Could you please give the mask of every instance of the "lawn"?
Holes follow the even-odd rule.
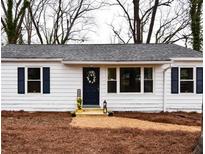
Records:
[[[82,154],[80,153],[90,154],[101,153],[105,154],[114,153],[112,154],[121,153],[173,153],[191,153],[201,132],[173,131],[160,131],[149,129],[151,130],[144,130],[136,128],[120,128],[116,129],[106,128],[90,128],[74,127],[70,125],[72,118],[69,113],[38,113],[16,112],[8,112],[2,111],[2,153],[71,153]],[[185,113],[176,114],[178,113],[168,113],[161,122],[165,122],[168,123],[171,117],[179,116],[187,122],[189,126],[199,126],[200,124],[200,114],[192,113],[189,114]],[[159,120],[162,115],[154,114],[149,118],[148,114],[142,114],[141,118],[139,113],[116,113],[115,116],[119,117],[124,116],[128,118],[134,118],[152,121],[160,122]],[[178,120],[177,124],[185,125],[181,120]]]

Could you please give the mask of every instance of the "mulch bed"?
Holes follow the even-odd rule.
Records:
[[[145,120],[155,122],[166,123],[175,124],[191,126],[200,126],[201,124],[201,118],[202,114],[201,113],[191,112],[168,112],[152,113],[134,112],[114,112],[114,116],[119,117],[135,118],[136,119]]]
[[[125,153],[173,153],[191,153],[193,150],[199,136],[199,132],[193,133],[174,131],[170,132],[156,131],[150,130],[144,131],[137,129],[126,128],[120,129],[110,129],[72,128],[69,124],[73,118],[67,113],[38,113],[16,112],[2,112],[2,153],[65,153],[76,153],[80,154],[83,153],[87,154],[100,153],[106,154]]]

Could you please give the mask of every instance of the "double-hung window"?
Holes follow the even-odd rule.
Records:
[[[27,92],[30,93],[41,93],[41,69],[39,68],[28,68],[27,75]]]
[[[144,68],[144,91],[145,93],[149,93],[153,92],[153,69],[151,68]]]
[[[194,92],[194,88],[193,84],[194,86],[193,72],[193,68],[180,68],[180,92],[183,93],[192,93]]]
[[[18,86],[17,90],[18,94],[33,93],[39,93],[46,94],[50,94],[50,68],[48,67],[18,67],[17,70],[17,86]]]
[[[116,93],[117,91],[117,87],[116,72],[116,68],[108,68],[108,93]]]

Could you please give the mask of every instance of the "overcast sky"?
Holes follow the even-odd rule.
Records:
[[[128,24],[125,21],[123,17],[120,17],[120,13],[122,16],[123,11],[122,10],[119,6],[106,6],[94,11],[90,12],[89,13],[90,16],[94,17],[94,19],[96,26],[93,26],[91,31],[87,34],[88,40],[83,43],[94,44],[104,44],[115,43],[119,43],[121,42],[117,39],[114,40],[113,38],[114,34],[109,24],[113,23],[114,24],[116,29],[118,29],[121,25],[123,29],[126,32],[128,28]],[[155,26],[154,24],[154,29],[159,25],[159,21],[156,21],[160,18],[159,14],[157,14],[156,17]],[[175,8],[174,4],[173,3],[172,7],[166,7],[162,10],[164,14],[166,14],[167,8]],[[35,43],[39,42],[39,40],[36,35],[33,40],[33,43]],[[130,10],[133,10],[132,0],[126,1],[131,4],[130,6]],[[176,43],[183,46],[184,44],[181,42]],[[114,0],[110,0],[107,2],[114,2],[116,1]],[[123,36],[125,37],[128,35],[125,32]],[[143,37],[146,38],[147,34]],[[78,42],[71,42],[74,43],[80,43]],[[49,26],[49,21],[47,21],[48,23]],[[3,38],[2,41],[5,41]],[[131,40],[130,43],[133,43]],[[157,13],[159,13],[159,9],[158,11]],[[149,1],[144,1],[147,2]]]
[[[96,22],[96,27],[92,28],[97,32],[95,33],[92,32],[88,34],[89,40],[83,43],[87,43],[91,44],[94,43],[98,44],[105,43],[118,43],[121,42],[116,39],[113,42],[113,35],[114,35],[110,26],[109,25],[109,24],[114,23],[114,24],[117,28],[118,26],[123,24],[126,25],[124,19],[118,15],[122,13],[122,9],[118,6],[106,6],[108,7],[104,7],[99,10],[94,11],[90,14],[95,17],[94,18]],[[159,14],[156,15],[156,21],[155,23],[154,28],[158,26],[159,24],[159,18]],[[165,15],[168,9],[168,7],[164,7],[162,10],[164,13]],[[184,43],[182,42],[178,42],[176,43],[184,47]],[[173,3],[172,7],[176,6],[175,5],[175,3]],[[124,26],[125,30],[126,29],[128,28]],[[174,11],[174,8],[171,10]],[[133,43],[132,41],[129,43]],[[152,37],[154,35],[153,33]],[[133,7],[132,5],[131,7]],[[172,16],[172,13],[171,14]]]

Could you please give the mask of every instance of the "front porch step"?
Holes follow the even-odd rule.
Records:
[[[82,110],[87,112],[94,111],[99,111],[103,112],[103,109],[101,108],[83,108]]]
[[[76,116],[106,116],[109,114],[107,113],[103,113],[103,109],[99,108],[85,108],[81,110],[77,110],[75,113]]]

